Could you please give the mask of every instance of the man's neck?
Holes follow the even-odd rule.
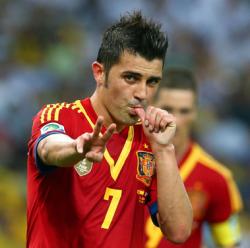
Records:
[[[90,97],[90,100],[93,108],[97,115],[98,116],[103,116],[104,120],[104,124],[105,128],[109,127],[110,124],[115,123],[116,125],[116,132],[120,132],[125,126],[117,123],[112,119],[112,117],[107,110],[104,105],[98,98],[98,96],[96,92]]]
[[[178,164],[179,164],[185,154],[186,153],[190,143],[190,139],[191,138],[187,137],[183,139],[182,138],[181,143],[180,141],[178,145],[175,145],[175,149],[176,157]]]

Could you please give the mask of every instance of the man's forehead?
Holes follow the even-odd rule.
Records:
[[[162,70],[163,62],[162,60],[157,58],[152,60],[148,60],[141,56],[137,54],[133,54],[126,51],[121,55],[118,65],[117,63],[117,66],[122,68],[123,71],[133,71],[139,73],[152,73],[156,76],[162,76]]]

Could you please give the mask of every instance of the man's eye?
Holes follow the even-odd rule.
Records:
[[[131,82],[136,81],[136,77],[132,75],[125,75],[124,77],[126,81]]]
[[[151,86],[154,86],[158,84],[159,82],[159,80],[153,79],[152,80],[148,80],[147,84]]]

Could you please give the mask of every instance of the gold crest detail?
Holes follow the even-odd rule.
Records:
[[[137,169],[137,173],[136,178],[142,182],[147,186],[149,186],[151,183],[152,177],[155,173],[155,159],[153,154],[148,152],[140,151],[141,152],[137,152],[138,164]]]
[[[74,167],[79,176],[84,176],[90,173],[92,169],[93,166],[93,162],[92,162],[85,158],[86,159],[84,159],[76,164]]]

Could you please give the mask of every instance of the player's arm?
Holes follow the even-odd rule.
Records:
[[[192,219],[192,208],[181,178],[179,172],[176,162],[175,154],[173,145],[170,145],[164,149],[164,151],[156,147],[152,149],[156,157],[157,169],[157,194],[158,210],[157,219],[160,227],[164,235],[171,241],[176,243],[180,243],[185,242],[191,233]]]
[[[103,123],[103,118],[99,117],[92,133],[85,133],[81,135],[75,139],[70,138],[68,135],[55,133],[46,137],[39,142],[37,146],[37,152],[39,157],[45,165],[51,165],[61,167],[66,167],[71,166],[85,158],[93,162],[101,162],[105,148],[106,143],[112,135],[116,127],[115,124],[111,124],[103,135],[100,135],[101,130]]]
[[[152,107],[148,107],[146,111],[138,108],[137,113],[142,120],[145,134],[150,142],[156,160],[157,182],[158,219],[158,223],[164,235],[171,241],[177,243],[184,243],[191,233],[193,216],[192,215],[192,208],[184,186],[180,176],[175,156],[174,146],[170,143],[175,133],[176,126],[174,117],[166,112],[160,109]]]

